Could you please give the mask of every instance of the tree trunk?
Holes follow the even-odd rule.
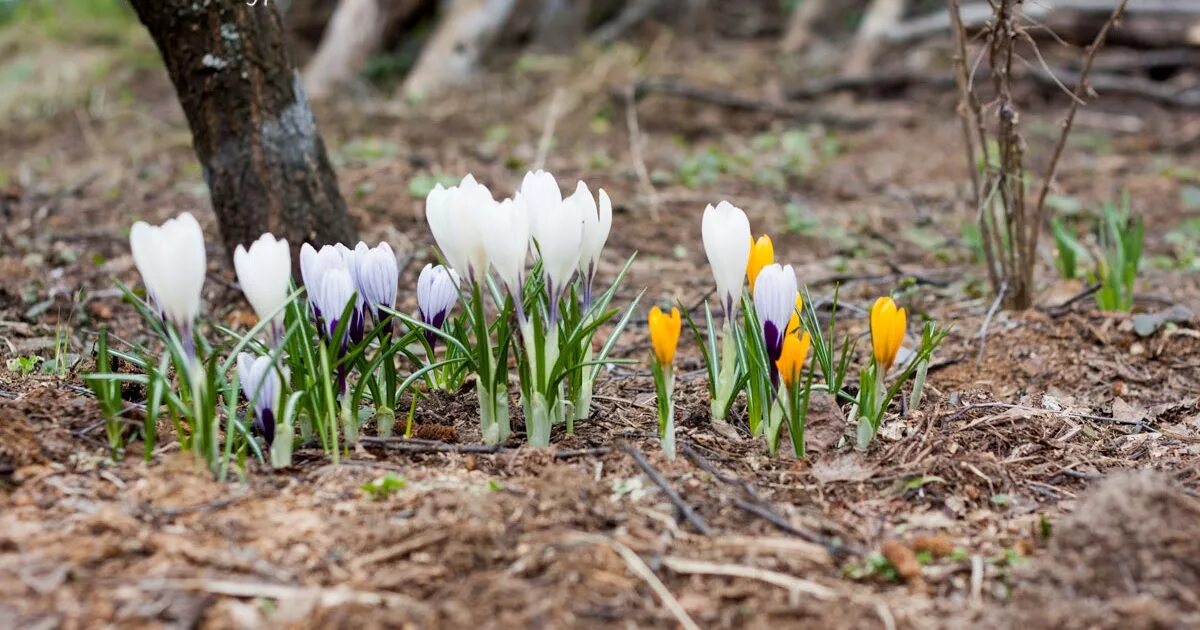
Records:
[[[465,84],[473,78],[483,57],[493,44],[516,7],[516,0],[457,0],[441,18],[438,25],[422,50],[419,58],[400,90],[402,97],[429,97],[444,91],[447,87]]]
[[[294,251],[305,241],[315,244],[353,241],[356,233],[338,186],[296,70],[286,49],[280,16],[273,2],[262,0],[250,5],[248,0],[130,0],[136,12],[157,44],[188,120],[228,256],[238,244],[248,244],[267,231],[288,239]]]

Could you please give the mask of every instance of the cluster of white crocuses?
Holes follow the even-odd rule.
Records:
[[[320,437],[322,444],[336,452],[338,425],[348,441],[356,439],[362,415],[357,407],[364,389],[370,388],[381,432],[390,432],[397,393],[394,356],[406,339],[391,344],[399,271],[396,255],[386,242],[372,248],[361,241],[353,250],[339,243],[317,249],[306,243],[300,249],[300,271],[307,293],[307,309],[298,308],[299,318],[288,319],[289,310],[299,294],[292,282],[292,257],[288,242],[267,233],[247,247],[238,246],[233,256],[238,283],[260,321],[254,331],[265,331],[266,343],[255,342],[253,333],[240,339],[236,346],[237,373],[241,388],[254,409],[255,425],[271,449],[272,461],[280,466],[289,461],[294,437],[293,411],[283,408],[289,392],[307,409],[301,429],[305,437]],[[209,357],[198,356],[195,329],[206,270],[204,237],[197,220],[188,212],[157,227],[138,221],[131,230],[131,249],[165,340],[182,358],[191,399],[205,401],[204,389],[213,387],[214,371],[204,367]],[[441,328],[457,300],[456,275],[443,267],[430,265],[423,268],[417,288],[422,319],[434,328]],[[207,411],[198,403],[180,412],[194,423],[216,423],[214,404]],[[357,365],[361,374],[353,397],[347,389],[347,375]],[[361,359],[375,338],[378,361]],[[298,366],[304,371],[289,384],[289,366]],[[192,427],[191,434],[216,433],[201,427]],[[324,413],[336,398],[338,413]],[[354,357],[345,356],[357,347]]]
[[[433,236],[446,261],[463,280],[462,292],[468,303],[471,335],[458,341],[470,351],[480,405],[483,440],[489,443],[503,442],[509,434],[507,360],[510,339],[510,318],[516,322],[520,343],[512,344],[518,365],[527,438],[532,446],[547,446],[552,425],[563,422],[571,432],[575,420],[588,417],[594,380],[603,356],[594,356],[591,340],[596,327],[614,313],[606,310],[618,280],[599,297],[595,285],[601,253],[612,226],[612,203],[603,189],[595,197],[581,180],[570,195],[564,197],[554,176],[544,171],[527,173],[513,197],[497,201],[489,189],[469,174],[452,187],[437,186],[427,195],[426,216]],[[499,314],[490,318],[483,302],[489,294]],[[499,281],[499,287],[490,281],[492,272]]]

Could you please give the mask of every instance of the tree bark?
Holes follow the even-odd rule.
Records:
[[[302,87],[301,78],[286,49],[280,16],[274,3],[260,0],[252,6],[245,0],[130,0],[159,49],[191,128],[194,143],[229,257],[238,244],[248,244],[267,231],[288,239],[295,252],[304,241],[317,245],[333,242],[352,242],[356,234]]]

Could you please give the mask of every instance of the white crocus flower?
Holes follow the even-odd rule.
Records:
[[[426,202],[426,217],[438,246],[449,264],[462,276],[472,283],[482,279],[486,271],[488,262],[485,244],[487,237],[481,228],[482,217],[493,210],[496,203],[489,189],[476,181],[469,173],[456,187],[444,188],[439,184],[428,194]]]
[[[789,321],[795,311],[798,292],[796,276],[791,265],[783,266],[776,263],[764,267],[757,277],[753,299],[756,312],[763,332],[765,346],[773,369],[780,356],[784,338]]]
[[[388,316],[380,307],[394,308],[397,296],[398,286],[399,267],[395,254],[388,243],[382,242],[374,248],[370,248],[365,242],[359,242],[354,251],[354,275],[359,295],[366,305],[366,309],[376,324],[382,322]]]
[[[602,188],[598,192],[599,201],[598,206],[591,198],[590,192],[585,195],[589,202],[583,209],[583,231],[581,252],[579,262],[579,270],[583,277],[583,305],[585,310],[590,307],[592,299],[592,286],[597,271],[601,253],[611,230],[612,218],[612,206],[608,195]],[[587,186],[581,181],[577,187],[587,192]]]
[[[524,198],[530,218],[531,226],[537,222],[539,216],[546,212],[552,212],[562,204],[563,198],[556,180],[551,174],[545,171],[540,170],[535,172],[527,172],[523,179],[519,194]]]
[[[578,266],[581,251],[583,232],[583,210],[591,201],[590,195],[582,183],[574,194],[561,202],[557,208],[545,207],[531,213],[533,220],[533,232],[540,254],[546,279],[547,295],[550,300],[552,322],[556,318],[558,301]]]
[[[279,372],[269,355],[256,356],[246,351],[238,354],[237,368],[239,380],[244,394],[248,400],[252,402],[255,412],[257,429],[263,435],[268,446],[274,442],[276,423],[279,418],[282,389]]]
[[[751,235],[749,222],[744,212],[726,201],[722,201],[715,207],[707,205],[702,220],[702,238],[705,251],[717,285],[718,295],[728,320],[734,319],[742,292],[751,246]]]
[[[439,329],[442,327],[458,300],[458,286],[459,278],[456,272],[441,265],[426,264],[420,273],[417,286],[417,301],[422,321],[431,327]],[[425,336],[431,347],[436,343],[437,335],[427,330]]]
[[[234,266],[240,286],[260,320],[271,319],[270,328],[272,340],[277,343],[282,338],[285,315],[282,307],[287,303],[291,278],[291,260],[288,242],[283,239],[277,239],[270,233],[265,233],[250,245],[249,250],[239,244],[234,253]]]
[[[521,291],[524,280],[527,254],[529,249],[530,229],[528,210],[523,197],[519,193],[512,199],[505,199],[481,217],[483,231],[489,236],[485,241],[487,256],[500,279],[520,309]]]
[[[349,249],[326,245],[318,251],[306,242],[301,249],[301,272],[314,318],[322,326],[321,333],[328,338],[332,337],[346,308],[356,294],[355,282],[343,251]],[[357,307],[351,310],[351,319],[347,326],[347,331],[351,331],[356,327],[362,330],[361,313]]]
[[[194,321],[198,315],[201,301],[201,294],[206,272],[206,254],[202,230],[192,214],[185,212],[159,226],[153,226],[141,221],[134,223],[130,233],[130,243],[134,262],[161,317],[176,327],[188,352],[192,352],[191,333]]]

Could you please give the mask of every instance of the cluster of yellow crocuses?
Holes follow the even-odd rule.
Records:
[[[860,419],[860,447],[876,434],[880,417],[896,391],[882,389],[885,376],[892,370],[907,330],[907,313],[889,296],[878,298],[871,308],[869,322],[873,362],[860,378],[860,386],[871,386],[870,394],[856,399],[843,391],[841,386],[854,344],[851,337],[842,346],[842,357],[834,361],[836,346],[831,325],[829,340],[818,330],[816,317],[801,317],[803,302],[791,267],[776,264],[773,241],[767,234],[752,239],[744,212],[724,202],[716,208],[709,206],[704,217],[705,248],[717,282],[725,318],[722,328],[725,344],[719,352],[710,311],[706,341],[688,314],[673,306],[668,313],[655,305],[647,316],[653,354],[651,366],[654,373],[658,398],[660,436],[668,454],[674,451],[673,361],[685,317],[701,345],[711,384],[714,421],[725,421],[731,401],[739,387],[746,393],[752,434],[765,434],[770,452],[777,450],[781,426],[788,425],[796,454],[803,455],[804,418],[815,373],[820,368],[825,382],[815,386],[852,403],[852,417]],[[925,362],[945,331],[928,327],[919,350],[912,362]],[[805,379],[807,359],[817,341],[823,361],[814,359]],[[744,329],[736,321],[740,308],[746,311]],[[718,381],[730,381],[743,384],[730,389]],[[912,373],[906,370],[897,381],[902,382]],[[718,242],[724,239],[736,239],[743,244]],[[741,277],[749,291],[742,296]],[[835,379],[833,373],[840,364],[841,372]]]

